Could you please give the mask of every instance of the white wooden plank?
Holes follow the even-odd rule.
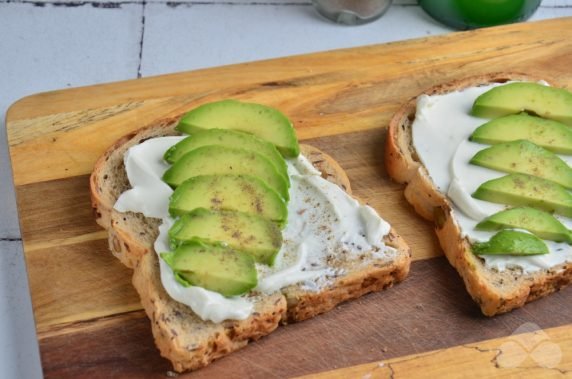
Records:
[[[187,5],[169,7],[159,4],[147,4],[146,9],[145,41],[143,50],[142,73],[145,76],[228,64],[332,49],[365,45],[445,33],[451,30],[433,20],[418,7],[392,6],[381,19],[370,24],[352,27],[341,26],[323,19],[310,6],[279,6]]]
[[[0,241],[0,369],[0,378],[28,378],[33,379],[42,377],[39,353],[36,337],[32,309],[22,251],[21,242]]]

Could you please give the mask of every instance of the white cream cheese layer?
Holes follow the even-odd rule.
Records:
[[[129,211],[142,213],[146,217],[161,218],[163,221],[159,228],[159,235],[154,245],[154,249],[157,254],[170,251],[168,231],[175,221],[169,216],[168,208],[169,198],[173,191],[161,178],[169,166],[163,159],[163,155],[168,148],[185,138],[180,136],[170,136],[150,139],[129,149],[125,155],[124,162],[127,175],[132,188],[122,193],[113,208],[121,212]],[[184,287],[175,280],[173,271],[159,256],[161,281],[164,288],[171,298],[188,306],[200,317],[204,320],[210,320],[217,323],[227,319],[246,319],[252,311],[253,304],[243,297],[227,298],[215,292],[206,290],[200,287]]]
[[[492,179],[502,177],[505,173],[469,164],[470,159],[479,151],[489,146],[468,141],[473,131],[488,120],[471,116],[470,113],[474,100],[480,95],[498,84],[492,84],[487,86],[475,87],[442,95],[423,95],[418,98],[415,120],[412,126],[413,143],[419,157],[439,191],[447,195],[453,203],[453,212],[464,237],[468,237],[471,242],[483,242],[489,240],[495,233],[475,230],[476,223],[487,217],[506,208],[505,206],[472,198],[471,194],[483,183]],[[568,261],[572,261],[572,246],[565,243],[558,243],[551,241],[545,241],[551,253],[544,255],[522,257],[503,255],[498,256],[482,255],[487,267],[495,268],[501,271],[509,267],[521,267],[525,273],[549,268]],[[572,228],[572,219],[556,215],[556,217],[568,228]],[[570,165],[572,162],[572,156],[558,155]]]
[[[380,256],[394,254],[394,249],[384,246],[382,239],[390,230],[389,224],[379,217],[371,207],[360,204],[336,185],[325,180],[306,158],[300,155],[297,159],[288,160],[287,165],[291,183],[287,225],[283,231],[283,245],[277,256],[273,267],[257,264],[258,284],[256,290],[266,293],[271,293],[292,284],[301,283],[306,290],[318,290],[330,280],[343,273],[331,267],[328,263],[332,256],[338,254],[360,254],[371,251]],[[169,250],[168,231],[174,220],[168,215],[168,202],[173,190],[160,179],[168,167],[162,158],[167,149],[185,137],[157,137],[130,148],[124,159],[128,178],[132,187],[121,195],[114,206],[120,212],[139,212],[148,217],[163,218],[154,247],[158,254]],[[247,296],[227,298],[215,292],[198,287],[185,287],[175,281],[172,269],[160,258],[161,282],[167,293],[175,300],[187,305],[200,317],[217,323],[227,319],[245,319],[252,313],[253,305]]]
[[[291,185],[288,209],[288,223],[283,232],[283,244],[277,256],[274,268],[258,264],[259,276],[258,290],[269,293],[291,284],[303,282],[306,289],[319,289],[320,283],[328,278],[343,274],[328,266],[328,255],[352,254],[374,250],[382,250],[387,254],[391,248],[384,246],[382,239],[390,230],[389,224],[380,218],[372,208],[366,205],[362,205],[356,200],[347,195],[340,187],[322,178],[319,173],[301,154],[297,159],[287,161]]]
[[[162,175],[170,167],[163,159],[163,155],[169,147],[184,139],[184,137],[176,136],[168,136],[170,137],[155,138],[133,146],[127,151],[124,157],[124,163],[127,176],[132,188],[121,194],[114,206],[115,209],[121,212],[131,211],[143,213],[146,217],[164,218],[169,216],[168,210],[169,198],[173,191],[166,183],[161,180]]]

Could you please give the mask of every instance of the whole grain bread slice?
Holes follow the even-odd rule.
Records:
[[[176,371],[194,370],[207,365],[212,361],[244,346],[248,343],[270,333],[281,323],[301,321],[327,311],[344,301],[356,298],[370,292],[385,289],[403,280],[408,273],[410,265],[410,250],[401,237],[392,229],[384,239],[385,244],[394,248],[396,253],[380,256],[367,252],[352,259],[333,259],[334,268],[340,268],[344,271],[318,291],[306,289],[301,285],[291,285],[271,294],[250,293],[255,308],[251,316],[244,320],[227,320],[218,324],[200,319],[186,306],[171,299],[162,287],[159,274],[158,259],[153,249],[153,244],[158,234],[159,219],[148,218],[132,212],[121,213],[113,209],[113,205],[120,194],[130,187],[123,165],[123,157],[128,148],[153,137],[179,134],[174,130],[178,119],[166,119],[152,126],[126,136],[118,141],[98,160],[90,179],[92,206],[97,222],[108,231],[110,251],[124,264],[134,270],[133,283],[141,298],[142,304],[150,320],[156,344],[163,356],[171,361]],[[302,152],[322,174],[324,178],[338,185],[351,195],[350,183],[344,171],[330,156],[311,146],[301,145]]]
[[[486,267],[483,260],[473,253],[469,241],[462,237],[460,228],[455,220],[449,200],[434,184],[428,172],[419,159],[412,142],[412,125],[415,119],[417,96],[403,105],[391,119],[386,142],[385,162],[388,173],[396,181],[406,185],[404,193],[406,199],[423,218],[434,222],[437,236],[447,259],[456,269],[462,278],[469,293],[478,304],[485,315],[491,316],[523,306],[527,302],[543,297],[566,286],[572,279],[572,263],[565,263],[554,267],[529,274],[523,273],[521,269],[513,268],[500,272]],[[529,75],[516,73],[496,73],[486,75],[471,77],[436,86],[423,92],[428,95],[448,93],[466,88],[495,83],[502,83],[513,80],[526,81],[536,81],[547,78],[536,78]]]

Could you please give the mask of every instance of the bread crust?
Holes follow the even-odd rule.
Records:
[[[126,184],[126,175],[122,171],[123,179],[122,188],[117,188],[111,191],[109,182],[118,179],[111,174],[117,174],[117,172],[108,172],[118,167],[117,160],[123,161],[123,156],[128,148],[147,139],[159,136],[176,135],[174,128],[179,118],[168,118],[160,121],[156,124],[128,134],[119,139],[102,154],[96,162],[90,178],[90,192],[92,209],[95,220],[103,228],[108,229],[111,221],[111,216],[113,212],[113,206],[120,192]]]
[[[252,314],[244,320],[227,320],[219,324],[208,321],[204,321],[194,314],[190,308],[171,299],[164,289],[160,281],[158,262],[157,256],[153,251],[142,256],[135,264],[133,278],[133,284],[141,298],[141,302],[151,323],[155,343],[162,356],[170,360],[175,371],[181,372],[201,368],[213,361],[247,345],[249,341],[254,341],[270,333],[277,328],[286,311],[286,302],[284,298],[279,292],[269,295],[261,295],[254,301],[255,307]]]
[[[169,119],[124,137],[107,150],[97,162],[90,179],[92,206],[97,222],[108,231],[110,251],[124,264],[134,270],[133,283],[141,298],[142,304],[151,322],[155,342],[162,356],[170,360],[175,370],[180,372],[197,369],[271,332],[282,323],[301,321],[327,311],[344,301],[350,300],[371,292],[387,288],[403,280],[409,272],[411,257],[409,248],[393,228],[383,241],[388,245],[395,248],[395,255],[386,259],[379,259],[366,266],[359,266],[334,280],[319,292],[304,290],[298,285],[293,285],[269,295],[255,293],[255,309],[251,316],[244,320],[228,320],[218,324],[201,320],[187,307],[169,298],[160,282],[158,259],[152,247],[158,233],[157,227],[160,221],[129,212],[121,213],[112,208],[120,193],[129,188],[123,165],[123,156],[129,147],[153,137],[178,134],[174,129],[178,119]],[[348,177],[336,161],[318,149],[308,145],[301,145],[301,151],[320,172],[324,178],[338,185],[351,195],[351,187]]]
[[[526,303],[547,295],[564,287],[572,281],[572,264],[567,263],[531,274],[524,274],[519,270],[511,270],[501,273],[486,268],[481,258],[473,254],[468,240],[462,237],[449,200],[434,185],[426,169],[417,157],[411,136],[411,127],[415,117],[417,97],[411,99],[400,108],[392,118],[389,125],[385,151],[385,162],[388,173],[393,180],[406,185],[404,193],[406,199],[423,218],[434,222],[437,236],[447,259],[456,269],[462,278],[469,293],[480,307],[483,314],[493,316],[522,306]],[[542,79],[519,73],[495,73],[471,77],[433,87],[421,94],[442,94],[471,87],[514,80],[537,81]]]

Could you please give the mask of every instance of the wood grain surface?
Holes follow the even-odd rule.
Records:
[[[398,105],[432,85],[470,75],[509,70],[531,73],[572,89],[572,19],[566,18],[473,31],[396,43],[320,53],[39,94],[20,100],[7,111],[7,127],[22,233],[45,377],[165,377],[171,368],[154,347],[148,321],[131,286],[131,273],[109,254],[105,233],[92,220],[87,179],[98,156],[120,136],[165,117],[178,115],[204,102],[231,97],[276,106],[293,119],[299,138],[331,154],[349,174],[355,194],[376,208],[412,246],[414,261],[409,279],[394,288],[341,306],[326,315],[301,323],[280,328],[272,334],[188,377],[282,377],[308,374],[349,367],[323,375],[339,377],[361,377],[460,376],[464,373],[488,375],[569,375],[572,368],[572,290],[565,290],[513,312],[490,319],[481,316],[454,270],[443,259],[431,226],[419,218],[404,201],[401,187],[388,180],[382,161],[386,124]],[[530,332],[532,327],[546,329],[529,334],[536,344],[516,340],[512,333]],[[525,346],[525,354],[513,345]]]
[[[461,345],[477,344],[484,339],[508,336],[524,324],[531,323],[542,328],[549,328],[569,323],[572,291],[564,291],[527,305],[526,311],[518,311],[492,318],[482,316],[479,309],[464,290],[462,281],[444,257],[413,262],[409,279],[393,289],[368,295],[356,301],[344,304],[321,316],[296,324],[280,327],[270,335],[192,374],[188,374],[189,378],[235,377],[262,378],[280,378],[300,375],[356,365],[366,362],[379,361]],[[112,377],[121,378],[127,376],[146,378],[160,377],[170,370],[170,363],[160,358],[154,347],[149,322],[140,310],[107,318],[76,325],[71,335],[53,331],[40,340],[44,369],[47,377]],[[484,362],[465,360],[456,364],[466,369]],[[68,355],[73,348],[73,358],[82,364],[72,363]],[[565,345],[562,350],[572,354],[571,350]],[[348,377],[343,370],[338,377]],[[454,355],[449,355],[447,360],[454,361]],[[572,370],[563,364],[557,367]],[[565,361],[570,364],[572,355]],[[442,375],[448,367],[442,367]],[[454,364],[448,369],[456,370]]]

